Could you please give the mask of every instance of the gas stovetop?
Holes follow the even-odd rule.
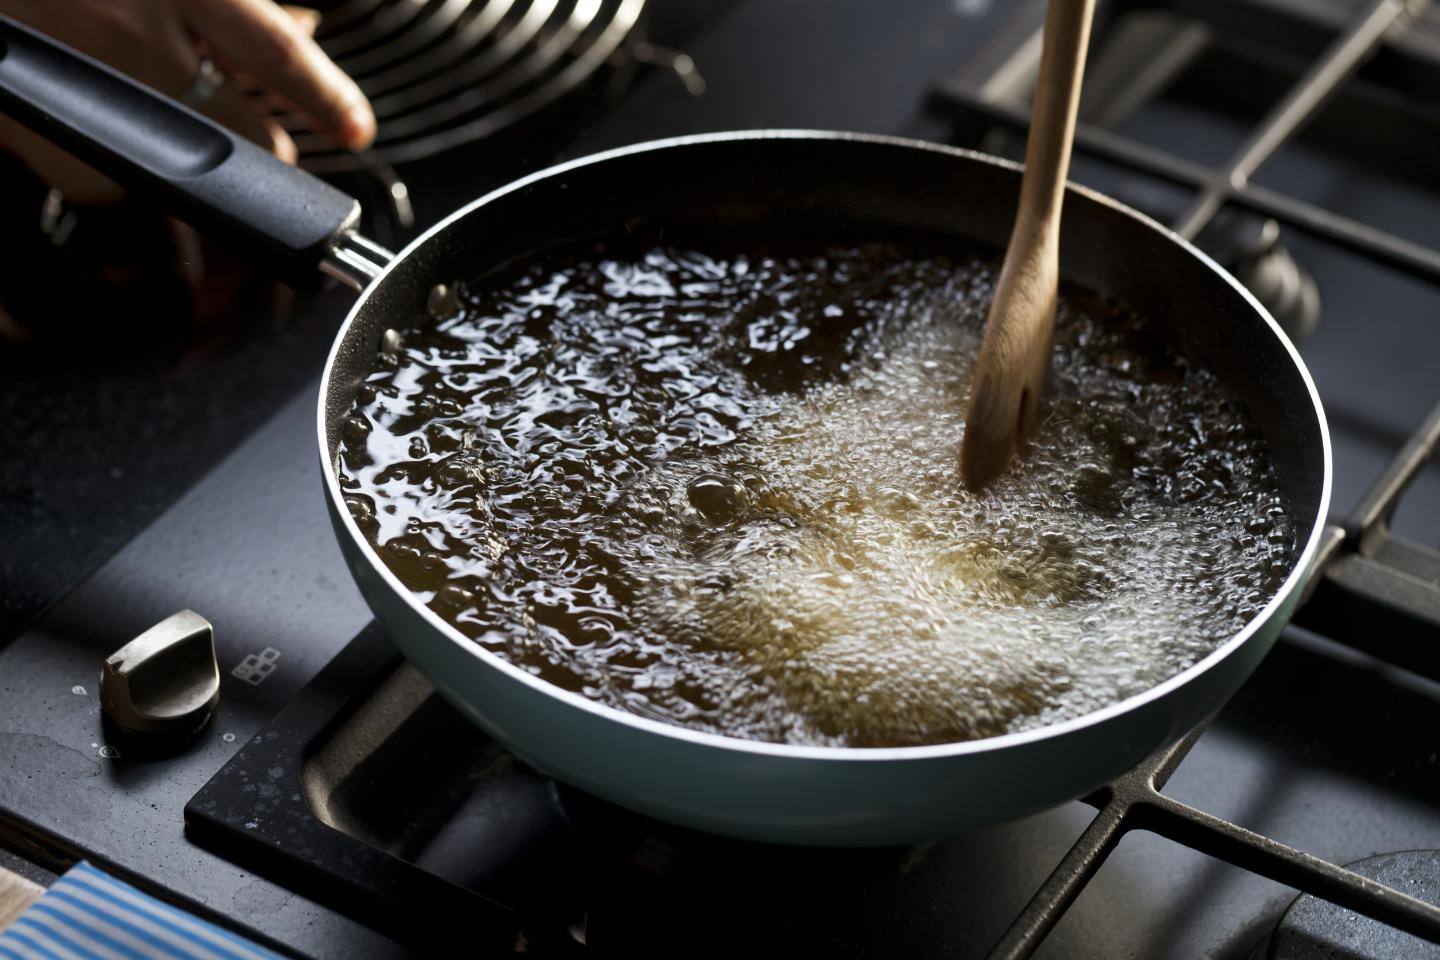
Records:
[[[1332,900],[1440,941],[1440,916],[1363,879],[1440,902],[1440,830],[1440,647],[1440,472],[1426,464],[1439,436],[1440,174],[1416,152],[1440,131],[1440,20],[1431,12],[1403,28],[1404,5],[1326,0],[1236,0],[1224,4],[1102,2],[1074,176],[1191,232],[1258,292],[1298,339],[1325,402],[1336,446],[1336,511],[1325,573],[1312,599],[1246,687],[1213,721],[1098,795],[1022,821],[907,850],[817,851],[729,842],[649,822],[550,782],[512,759],[442,703],[372,624],[331,539],[313,444],[313,376],[350,297],[338,290],[256,310],[253,324],[180,369],[121,363],[119,372],[10,361],[22,391],[59,390],[54,409],[16,412],[38,464],[70,495],[36,495],[0,565],[20,587],[4,609],[16,634],[0,650],[0,863],[42,880],[84,856],[155,893],[292,953],[332,957],[420,952],[461,939],[483,953],[675,955],[1310,957],[1346,942],[1355,957],[1423,956],[1424,943],[1330,906]],[[905,133],[1003,153],[1018,151],[1039,20],[1036,3],[737,3],[678,14],[658,3],[649,58],[704,77],[651,70],[595,99],[580,131],[545,131],[397,167],[421,225],[520,168],[656,136],[740,127],[807,126]],[[219,711],[197,739],[174,753],[135,753],[101,724],[96,686],[103,656],[183,607],[211,621],[223,672]],[[112,416],[85,388],[133,414],[159,409],[148,438],[117,420],[118,438],[75,422]],[[1320,100],[1328,104],[1299,135],[1280,135]],[[87,457],[67,462],[65,444],[88,441]],[[1249,145],[1245,177],[1232,176],[1231,160]]]

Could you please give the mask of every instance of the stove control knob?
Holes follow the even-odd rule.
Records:
[[[113,653],[105,662],[100,685],[101,706],[108,719],[126,733],[146,735],[184,735],[198,730],[209,718],[218,702],[220,684],[212,624],[196,613],[186,609],[155,625]]]

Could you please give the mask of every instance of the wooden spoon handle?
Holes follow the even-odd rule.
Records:
[[[1059,226],[1094,0],[1050,0],[1045,22],[1042,55],[1017,216],[989,312],[973,378],[960,459],[962,479],[971,490],[979,490],[1006,469],[1016,449],[1021,448],[1039,423],[1049,372],[1059,272]]]
[[[1044,24],[1042,52],[1031,127],[1027,142],[1026,163],[1016,227],[1027,219],[1058,235],[1061,208],[1080,100],[1083,73],[1095,0],[1050,0]]]

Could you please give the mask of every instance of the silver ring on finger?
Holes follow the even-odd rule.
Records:
[[[199,109],[208,102],[226,81],[226,76],[209,57],[201,57],[195,73],[188,85],[180,94],[178,98],[180,102],[193,109]]]

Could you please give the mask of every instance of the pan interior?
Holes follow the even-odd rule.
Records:
[[[749,140],[705,144],[693,160],[715,164],[697,187],[661,175],[676,159],[641,152],[544,178],[473,209],[444,228],[397,267],[362,308],[346,337],[335,373],[351,384],[373,365],[375,347],[386,318],[417,315],[434,279],[483,275],[487,266],[548,246],[557,238],[612,232],[618,222],[643,235],[691,235],[698,229],[773,239],[779,228],[832,235],[845,242],[857,237],[892,238],[919,231],[945,233],[994,245],[1004,240],[1010,205],[994,198],[1013,193],[1018,177],[1009,169],[962,156],[862,141]],[[1323,481],[1323,442],[1317,439],[1314,475],[1306,476],[1305,451],[1293,442],[1285,451],[1287,419],[1299,427],[1288,439],[1303,438],[1307,411],[1312,431],[1319,433],[1307,387],[1283,343],[1244,297],[1206,264],[1159,233],[1102,202],[1076,196],[1067,212],[1067,275],[1089,288],[1124,301],[1165,329],[1186,354],[1217,373],[1243,400],[1269,442],[1273,464],[1299,518],[1306,517],[1306,483],[1313,480],[1312,505]],[[332,456],[337,415],[349,407],[348,390],[331,390],[327,406]],[[628,197],[603,187],[623,175],[625,183],[645,184]],[[758,169],[757,156],[770,157],[766,177],[737,176],[734,171]],[[972,204],[950,203],[951,222],[936,214],[946,196],[972,199]],[[578,196],[597,199],[580,210],[555,205]],[[1298,389],[1286,399],[1283,375],[1287,370]],[[1299,542],[1308,540],[1309,526],[1296,522]],[[503,248],[489,241],[498,236],[507,239]],[[918,169],[893,175],[909,163]],[[698,146],[669,149],[684,153]]]

